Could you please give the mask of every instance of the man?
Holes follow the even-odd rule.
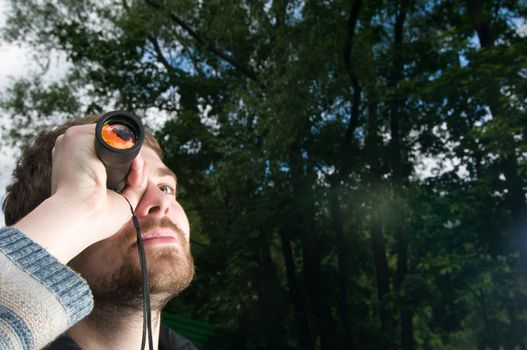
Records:
[[[48,349],[137,349],[141,345],[143,325],[142,274],[139,262],[135,230],[131,222],[130,202],[140,224],[148,267],[151,294],[154,347],[161,349],[196,349],[190,342],[160,326],[160,313],[163,306],[174,296],[187,287],[193,278],[194,268],[189,246],[189,225],[185,212],[176,199],[176,176],[162,162],[159,145],[150,134],[146,135],[145,143],[139,156],[132,162],[125,189],[120,194],[106,189],[106,171],[93,148],[96,116],[74,121],[52,130],[41,133],[23,153],[14,173],[14,182],[8,188],[4,209],[7,224],[13,227],[0,232],[0,250],[20,269],[45,286],[39,295],[45,295],[51,305],[59,303],[66,311],[66,321],[58,322],[45,310],[35,316],[39,325],[33,327],[24,317],[29,312],[21,302],[6,309],[22,319],[26,326],[21,328],[32,337],[32,345],[38,348],[53,339],[62,328],[72,327]],[[29,247],[46,261],[48,253],[59,262],[47,262],[45,268],[22,256],[12,246],[14,241]],[[91,307],[91,297],[82,284],[62,269],[59,263],[67,264],[86,280],[93,295],[93,311],[85,318],[77,322]],[[1,295],[16,295],[22,293],[38,304],[40,300],[22,286],[13,286]],[[24,343],[29,337],[20,332],[10,341]],[[72,288],[64,291],[54,279],[64,282]],[[2,250],[2,237],[12,237]],[[19,324],[11,320],[11,329],[15,329]],[[39,304],[39,310],[46,308],[47,302]],[[34,248],[34,242],[46,249]],[[39,329],[43,324],[50,329]],[[49,324],[42,320],[52,318]],[[27,236],[32,242],[23,241]],[[56,277],[56,271],[60,272],[60,278]],[[0,311],[4,301],[0,299]]]

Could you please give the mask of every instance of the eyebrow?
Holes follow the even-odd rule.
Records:
[[[163,167],[159,167],[161,168],[157,168],[156,173],[155,171],[156,176],[162,177],[165,176],[169,176],[174,178],[176,185],[177,183],[177,177],[175,173],[171,170],[169,168]]]

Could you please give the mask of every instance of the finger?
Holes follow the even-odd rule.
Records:
[[[127,184],[130,186],[135,187],[139,187],[141,184],[143,172],[144,165],[144,161],[140,153],[131,163],[129,173],[127,177]]]
[[[142,170],[139,179],[135,179],[134,181],[138,181],[137,186],[133,186],[129,185],[126,186],[122,193],[128,200],[135,210],[141,198],[146,190],[148,182],[149,174],[149,163],[143,162]]]

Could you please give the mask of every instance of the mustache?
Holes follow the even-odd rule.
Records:
[[[171,230],[176,236],[182,245],[186,245],[186,234],[180,227],[167,217],[161,218],[153,218],[143,222],[140,225],[140,232],[142,236],[151,230],[157,228],[165,228]],[[137,243],[137,237],[136,228],[131,221],[126,232],[123,238],[126,242],[127,247]]]

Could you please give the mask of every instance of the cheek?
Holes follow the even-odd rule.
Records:
[[[113,246],[112,242],[102,241],[94,244],[87,248],[83,251],[69,263],[70,266],[88,280],[103,275],[107,275],[113,273],[120,265],[119,260],[122,260],[120,250]]]
[[[184,231],[186,235],[187,241],[189,240],[190,230],[190,225],[187,217],[185,212],[183,208],[180,204],[176,202],[173,209],[175,216],[174,222]]]

